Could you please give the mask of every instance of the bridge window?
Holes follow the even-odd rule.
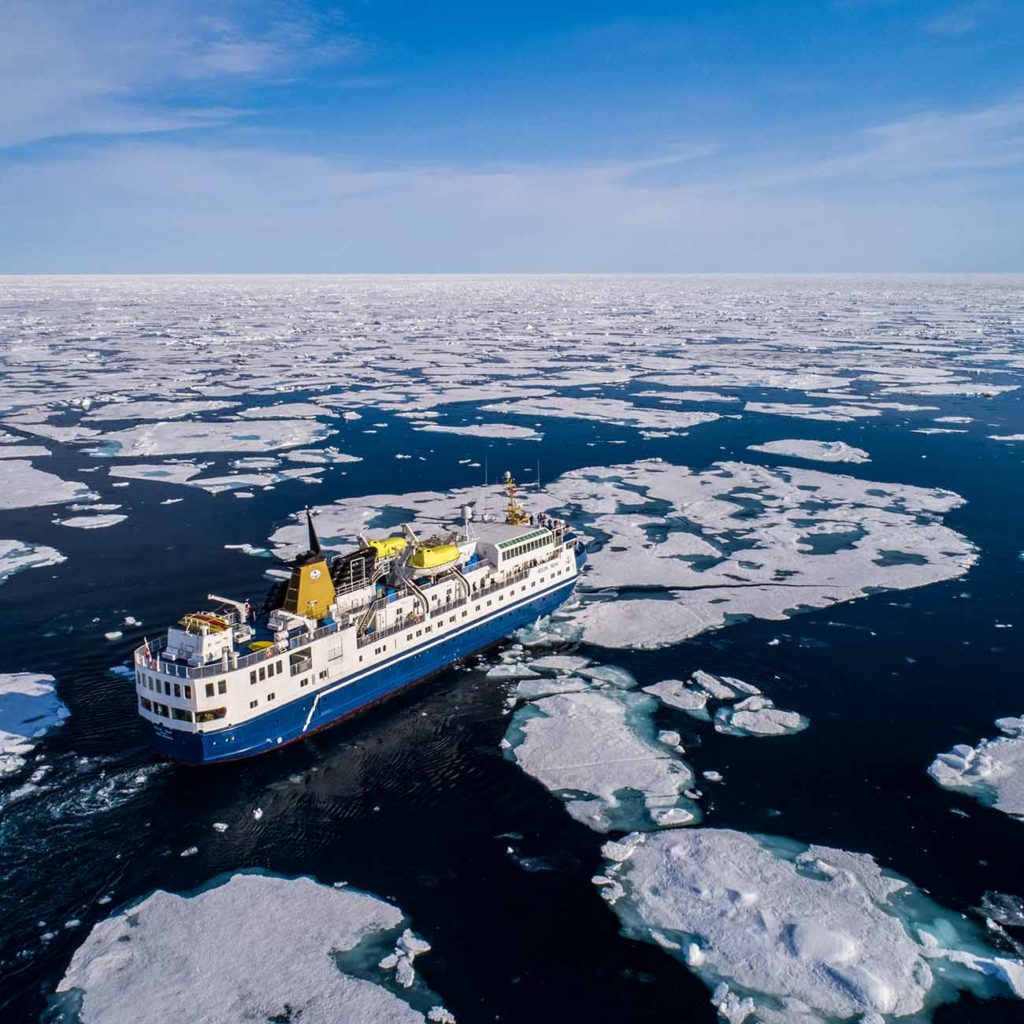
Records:
[[[183,688],[185,698],[191,700],[192,698],[192,690],[191,686],[185,685]]]
[[[215,692],[213,683],[206,683],[205,686],[205,692],[206,696],[212,698]]]
[[[249,676],[251,686],[257,682],[257,674],[256,670],[251,670]]]
[[[222,695],[226,693],[226,680],[218,680],[217,688],[218,694]]]
[[[260,667],[258,675],[260,681],[265,681],[266,677],[266,667]]]

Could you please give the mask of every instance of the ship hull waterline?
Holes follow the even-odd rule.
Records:
[[[151,724],[152,745],[158,757],[185,765],[197,766],[244,759],[275,750],[342,723],[452,666],[456,662],[499,643],[517,629],[527,626],[561,606],[571,594],[577,582],[573,580],[518,607],[513,607],[476,627],[438,642],[419,652],[412,651],[392,664],[385,664],[354,682],[341,685],[329,684],[319,691],[244,723],[213,732],[193,733],[172,729],[155,723]]]

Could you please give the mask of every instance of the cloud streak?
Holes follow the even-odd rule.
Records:
[[[150,0],[142,5],[121,0],[72,0],[59,4],[36,0],[13,0],[5,5],[0,46],[0,148],[64,136],[109,135],[172,131],[224,122],[243,113],[228,104],[209,102],[210,97],[242,80],[268,79],[289,74],[295,67],[354,56],[358,43],[327,28],[303,8],[293,5],[268,5],[261,21],[254,24],[245,16],[245,8],[232,0]]]
[[[1015,189],[999,189],[999,173],[1020,163],[1024,105],[1005,103],[970,112],[934,112],[825,142],[842,156],[787,161],[783,172],[754,152],[744,171],[722,174],[713,148],[696,148],[657,159],[570,166],[368,168],[344,157],[137,142],[81,152],[72,158],[23,160],[0,169],[0,185],[16,214],[10,226],[20,244],[7,249],[2,270],[213,271],[671,271],[1024,269],[1024,201]],[[650,171],[680,164],[688,169],[685,183],[650,184]]]

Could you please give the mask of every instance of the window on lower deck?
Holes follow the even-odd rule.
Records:
[[[250,709],[255,709],[258,705],[258,700],[253,699],[255,700],[250,701],[249,705]]]
[[[222,695],[226,693],[226,680],[219,680],[217,684],[217,692]]]
[[[176,720],[185,721],[192,721],[193,717],[192,712],[187,710],[176,708],[171,708],[171,717]]]
[[[266,698],[268,702],[276,699],[276,694],[274,693],[268,693]]]
[[[205,686],[205,693],[207,697],[213,697],[215,692],[214,685],[213,683],[206,683]]]
[[[149,711],[152,711],[152,703],[148,698],[140,696],[140,702],[143,708]]]

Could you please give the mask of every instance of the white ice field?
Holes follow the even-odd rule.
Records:
[[[0,511],[36,510],[68,531],[119,526],[132,511],[101,505],[94,479],[140,490],[160,485],[169,516],[185,488],[201,488],[234,510],[262,488],[295,487],[294,509],[319,502],[318,528],[328,546],[351,543],[360,530],[390,527],[410,513],[426,529],[479,495],[478,487],[447,489],[446,466],[438,466],[436,490],[404,490],[397,472],[441,441],[529,442],[531,464],[557,425],[594,433],[593,459],[549,482],[530,507],[565,513],[591,541],[590,565],[575,606],[521,634],[491,676],[512,702],[504,754],[597,834],[638,832],[604,847],[609,862],[597,885],[631,935],[660,944],[707,982],[722,1018],[733,1024],[918,1021],[960,988],[1021,995],[1021,964],[994,952],[966,921],[880,871],[871,857],[715,829],[702,812],[702,788],[721,779],[716,767],[653,723],[656,713],[683,712],[699,727],[769,751],[815,725],[767,685],[701,672],[644,686],[614,665],[616,651],[667,646],[750,617],[774,620],[886,590],[905,590],[963,576],[979,557],[973,543],[944,522],[963,502],[949,489],[912,485],[877,469],[884,454],[849,431],[884,422],[922,443],[1012,447],[1023,435],[988,412],[1024,382],[1022,278],[226,278],[6,278],[0,324]],[[396,908],[367,896],[310,882],[243,875],[189,898],[159,893],[97,925],[69,966],[60,990],[79,1002],[82,1024],[196,1018],[197,1005],[238,1020],[302,1010],[302,1022],[450,1020],[409,978],[418,943]],[[1024,743],[1016,719],[999,720],[1005,736],[943,754],[930,769],[935,779],[1019,816]],[[41,734],[65,715],[49,678],[16,672],[0,722],[0,767],[23,773]],[[378,494],[338,497],[314,489],[329,468],[363,459],[365,435],[397,474]],[[729,459],[687,461],[685,443],[732,424],[759,424],[762,440]],[[0,581],[19,571],[60,572],[56,547],[12,538],[0,542]],[[637,444],[683,438],[675,464],[624,453],[595,438],[612,426]],[[215,971],[229,983],[152,994],[151,976],[170,961],[186,976]],[[306,536],[298,519],[276,530],[269,546],[284,557],[298,552]],[[344,952],[375,933],[391,945],[373,964],[346,962]],[[381,418],[407,420],[417,446],[395,447]],[[245,959],[224,960],[241,923],[254,938]],[[564,649],[580,639],[600,649],[586,657]]]
[[[75,1014],[80,1024],[165,1024],[169,1021],[220,1024],[247,1021],[293,1020],[308,1024],[413,1024],[427,1020],[454,1024],[455,1017],[433,1002],[430,992],[417,984],[413,960],[431,948],[410,931],[399,908],[362,892],[319,884],[308,878],[287,879],[263,874],[238,874],[196,894],[185,897],[160,891],[98,923],[75,953],[57,991],[60,1006]],[[160,977],[159,996],[154,998],[154,979]],[[378,964],[375,951],[386,952]],[[410,1005],[412,996],[423,1009]]]

